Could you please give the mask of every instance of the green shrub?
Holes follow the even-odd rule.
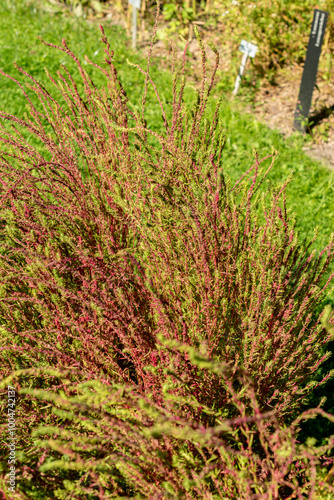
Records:
[[[333,417],[319,408],[300,416],[298,410],[315,386],[323,384],[333,373],[325,374],[320,383],[309,381],[328,354],[319,354],[333,336],[333,315],[329,309],[315,319],[314,310],[321,305],[332,277],[324,288],[319,285],[333,257],[334,238],[318,257],[298,242],[294,232],[295,222],[286,209],[284,191],[288,181],[264,194],[258,189],[273,165],[275,153],[260,161],[256,153],[254,164],[233,186],[221,160],[225,137],[219,122],[219,101],[211,123],[205,113],[219,60],[218,55],[213,74],[208,76],[204,47],[196,32],[202,52],[203,84],[190,110],[183,105],[184,75],[173,74],[173,116],[168,119],[157,91],[166,133],[157,133],[146,127],[145,110],[148,82],[157,90],[149,74],[150,56],[145,74],[146,80],[141,110],[131,106],[113,64],[113,53],[101,27],[106,53],[105,66],[100,68],[109,83],[99,90],[65,42],[59,47],[43,42],[66,53],[77,65],[85,89],[81,94],[66,65],[57,80],[49,76],[63,100],[55,100],[42,84],[19,68],[32,83],[28,89],[38,95],[41,111],[27,94],[31,115],[23,120],[1,111],[0,201],[1,239],[0,281],[1,361],[2,387],[12,383],[19,393],[17,408],[19,462],[17,482],[21,498],[111,498],[117,495],[141,498],[255,498],[257,494],[286,499],[292,492],[311,495],[315,487],[333,491],[331,478],[317,477],[317,466],[327,467],[325,453],[333,448],[333,437],[322,447],[298,445],[295,434],[300,420],[318,413],[332,421]],[[33,148],[19,132],[23,128],[39,139],[45,150]],[[272,161],[264,174],[263,166],[268,159]]]

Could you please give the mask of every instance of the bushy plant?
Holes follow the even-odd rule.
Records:
[[[299,420],[298,409],[313,388],[325,382],[333,373],[327,374],[320,383],[312,382],[311,377],[329,354],[319,354],[333,336],[333,313],[326,311],[321,320],[313,314],[320,306],[332,277],[324,284],[321,280],[333,256],[333,238],[318,257],[297,241],[293,219],[287,210],[283,193],[288,181],[266,194],[261,191],[261,184],[272,167],[275,153],[259,160],[232,186],[223,163],[224,132],[219,123],[219,101],[211,121],[205,112],[219,62],[216,48],[216,66],[208,79],[205,51],[197,30],[196,35],[202,51],[203,84],[191,109],[183,103],[185,50],[180,80],[173,64],[173,114],[170,120],[149,73],[151,52],[147,61],[146,80],[141,111],[131,106],[113,64],[113,53],[101,27],[106,55],[105,68],[86,60],[106,75],[107,85],[98,90],[64,39],[61,47],[42,42],[67,54],[77,63],[85,91],[80,95],[76,81],[64,65],[58,81],[48,76],[62,96],[62,103],[22,68],[17,69],[32,82],[27,88],[39,97],[37,106],[22,86],[30,106],[30,117],[20,119],[1,111],[1,200],[0,304],[2,376],[15,380],[20,394],[18,413],[20,446],[30,452],[21,457],[25,468],[21,479],[22,495],[43,494],[28,487],[27,478],[59,498],[82,498],[84,486],[90,498],[109,498],[119,494],[153,498],[167,498],[166,494],[187,498],[252,498],[249,494],[271,498],[290,490],[313,492],[317,452],[322,454],[333,445],[299,459],[292,431],[285,426]],[[164,135],[148,130],[145,120],[147,83],[153,84],[166,130]],[[51,447],[50,460],[61,459],[61,472],[37,471]],[[58,435],[61,440],[40,442],[34,433],[41,421],[50,425],[49,436]],[[279,462],[280,448],[288,437],[293,441],[284,466]],[[41,148],[33,148],[20,130],[28,131],[40,140]],[[288,479],[299,462],[305,469],[296,482]],[[53,402],[47,408],[26,393]],[[56,493],[63,483],[73,493]],[[272,161],[263,176],[262,164]],[[235,425],[226,439],[221,434]],[[229,458],[240,450],[242,459]],[[84,452],[77,442],[87,443]],[[49,376],[57,372],[56,382]],[[63,444],[71,436],[72,444]]]

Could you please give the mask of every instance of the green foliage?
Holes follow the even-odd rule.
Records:
[[[235,57],[241,39],[245,38],[258,44],[259,50],[254,61],[254,69],[257,75],[274,80],[278,69],[293,64],[299,64],[304,62],[313,14],[314,5],[307,0],[298,0],[292,3],[288,0],[262,0],[254,2],[247,0],[217,0],[213,1],[195,0],[170,0],[162,2],[162,9],[164,18],[168,23],[167,33],[178,33],[186,38],[196,22],[204,23],[206,29],[221,30],[221,41],[225,49],[233,51],[233,64],[237,63]],[[321,73],[328,79],[330,74],[330,62],[333,57],[334,45],[333,27],[334,23],[334,5],[333,0],[321,0],[316,7],[330,12],[320,68]],[[59,0],[58,5],[65,5],[77,16],[85,15],[88,9],[92,9],[99,15],[108,2],[91,0]],[[141,19],[148,19],[153,22],[156,2],[151,0],[143,0],[140,15]],[[118,0],[117,8],[125,17],[129,6],[127,0]],[[54,6],[54,0],[44,0],[49,2]]]
[[[34,478],[21,480],[18,499],[45,498],[35,485],[41,484],[48,492],[48,498],[67,499],[96,498],[176,498],[190,500],[197,498],[235,498],[246,499],[262,497],[285,498],[288,491],[307,496],[312,488],[318,498],[333,489],[328,482],[328,472],[325,467],[316,475],[319,458],[334,445],[334,436],[324,447],[315,446],[315,440],[309,440],[306,445],[299,445],[295,438],[296,430],[301,420],[311,417],[317,412],[324,418],[334,421],[334,417],[319,410],[299,416],[288,430],[279,426],[274,411],[260,416],[253,387],[241,372],[235,377],[240,379],[243,390],[238,392],[230,388],[230,398],[240,417],[228,421],[209,407],[202,406],[200,411],[210,413],[216,424],[207,428],[179,414],[183,399],[166,397],[163,406],[155,404],[145,396],[138,393],[135,387],[100,382],[81,375],[79,383],[73,371],[57,371],[47,368],[38,370],[39,379],[47,381],[48,390],[25,387],[31,376],[35,388],[37,371],[14,373],[1,384],[1,390],[7,383],[24,385],[20,391],[24,402],[18,408],[20,412],[35,400],[35,420],[44,419],[45,408],[52,406],[53,425],[44,424],[32,427],[33,431],[30,437],[33,446],[29,452],[20,457],[21,468],[27,469],[38,460],[38,471],[34,465]],[[215,363],[193,351],[192,361],[206,371],[217,374],[226,381],[231,380],[231,374],[225,365]],[[165,370],[164,393],[168,396],[171,384],[181,384]],[[249,414],[244,405],[245,397],[250,399],[252,410]],[[173,349],[184,348],[174,342]]]
[[[197,18],[206,20],[206,27],[214,27],[214,23],[218,21],[223,24],[222,29],[222,43],[226,49],[231,47],[236,52],[241,39],[246,39],[258,45],[259,50],[254,61],[254,69],[259,76],[264,76],[270,80],[274,79],[278,68],[304,62],[313,14],[314,6],[306,0],[299,0],[292,3],[287,0],[263,0],[252,2],[245,0],[206,2],[192,2],[200,8],[196,9],[187,2],[179,0],[173,0],[164,4],[164,11],[165,19],[170,21],[170,31],[181,30],[185,37],[188,30],[186,26]],[[316,7],[330,12],[323,51],[323,62],[320,70],[325,71],[326,59],[333,57],[334,46],[333,27],[334,23],[333,6],[333,0],[323,0]]]
[[[56,100],[35,80],[34,88],[41,100],[36,107],[30,106],[30,123],[42,143],[37,150],[27,148],[23,138],[7,127],[1,129],[4,146],[1,158],[1,232],[1,322],[2,376],[12,374],[2,384],[15,383],[20,396],[17,408],[20,426],[20,498],[111,498],[117,495],[130,498],[250,498],[254,495],[283,496],[293,490],[306,495],[315,487],[321,496],[334,487],[323,456],[333,448],[333,439],[316,447],[313,439],[301,445],[295,439],[300,421],[317,413],[332,423],[333,417],[319,408],[301,417],[298,405],[317,383],[308,380],[321,361],[333,328],[329,307],[318,322],[325,294],[323,288],[332,252],[331,243],[325,251],[326,264],[298,241],[293,232],[294,220],[278,200],[288,182],[267,189],[274,153],[261,161],[255,152],[253,166],[245,168],[250,156],[229,170],[237,156],[226,158],[236,142],[226,142],[227,154],[222,154],[225,133],[216,102],[212,113],[205,114],[212,81],[209,77],[190,108],[183,101],[184,80],[173,78],[173,116],[162,107],[151,107],[147,117],[157,128],[147,126],[144,119],[145,97],[140,111],[137,100],[129,108],[120,84],[106,76],[86,85],[87,72],[79,65],[83,81],[77,75],[68,87],[61,73],[53,84]],[[259,126],[245,119],[233,133],[237,135],[247,125],[245,136],[262,134]],[[313,169],[321,183],[316,192],[321,191],[329,178]],[[246,178],[235,185],[235,178],[239,168]],[[151,99],[155,93],[145,85],[144,94]],[[63,68],[63,76],[71,76],[70,64]],[[156,123],[157,108],[162,116],[162,127]],[[20,126],[14,116],[1,115]],[[317,382],[328,379],[328,369]],[[65,44],[68,59],[75,62]],[[13,138],[11,150],[5,141]],[[28,367],[19,374],[13,370]],[[195,97],[189,93],[186,103]]]
[[[256,43],[259,49],[254,62],[254,69],[257,75],[273,80],[279,68],[304,62],[313,14],[314,5],[307,0],[298,0],[292,3],[288,0],[262,0],[254,2],[247,0],[217,0],[213,1],[185,0],[169,0],[163,2],[163,15],[168,24],[168,33],[179,33],[186,38],[190,32],[190,26],[197,22],[204,23],[204,28],[221,32],[221,42],[225,49],[231,49],[236,54],[241,39],[245,38]],[[333,0],[321,0],[316,7],[329,12],[329,18],[327,27],[320,71],[324,74],[324,78],[329,78],[328,66],[333,57],[334,45],[333,27],[334,23],[334,5]],[[142,2],[141,17],[152,19],[155,3],[147,0]],[[128,2],[124,0],[121,5],[125,13]]]
[[[245,0],[241,0],[228,8],[229,12],[226,16],[227,37],[233,32],[233,37],[251,38],[259,47],[259,51],[254,62],[256,69],[270,79],[275,75],[275,71],[282,66],[301,63],[305,60],[306,51],[313,15],[314,5],[304,0],[299,0],[292,3],[285,0],[270,1],[264,0],[252,3]],[[318,8],[329,11],[330,15],[326,35],[326,41],[324,51],[333,55],[334,44],[333,31],[333,2],[324,0],[318,4]]]

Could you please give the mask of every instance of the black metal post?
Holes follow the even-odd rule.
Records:
[[[314,14],[311,31],[308,44],[306,58],[302,78],[293,127],[296,131],[305,132],[305,126],[302,122],[308,117],[311,105],[313,90],[315,85],[320,55],[324,37],[325,29],[328,17],[328,12],[315,9]]]

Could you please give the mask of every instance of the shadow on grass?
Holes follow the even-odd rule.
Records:
[[[328,107],[324,107],[319,111],[310,116],[309,119],[310,124],[307,128],[307,133],[311,134],[313,129],[320,124],[323,120],[327,118],[332,114],[334,113],[334,105]]]

